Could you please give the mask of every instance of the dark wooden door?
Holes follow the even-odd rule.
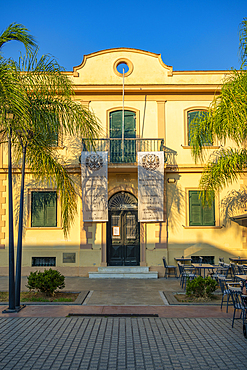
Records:
[[[140,262],[140,229],[138,221],[138,212],[135,210],[115,210],[109,212],[108,233],[108,265],[113,266],[139,266]]]

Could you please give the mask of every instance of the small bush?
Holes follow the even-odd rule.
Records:
[[[50,269],[48,270],[44,270],[44,272],[37,271],[33,272],[32,271],[28,277],[28,284],[25,286],[30,290],[36,290],[40,292],[42,292],[48,295],[54,295],[56,289],[63,289],[65,286],[64,280],[65,278],[59,271]]]
[[[217,284],[215,280],[210,277],[203,278],[199,275],[198,277],[192,280],[187,282],[186,287],[186,295],[190,296],[194,295],[195,297],[210,298],[212,297],[212,293],[216,290]]]

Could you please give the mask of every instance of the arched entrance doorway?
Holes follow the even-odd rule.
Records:
[[[140,225],[138,222],[138,202],[134,195],[127,192],[119,192],[112,196],[109,201],[109,219],[107,231],[107,264],[110,266],[140,266]]]

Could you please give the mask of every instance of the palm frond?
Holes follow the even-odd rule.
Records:
[[[240,25],[240,33],[239,31],[240,39],[239,51],[241,63],[241,68],[246,68],[247,66],[247,18],[244,18]]]
[[[204,190],[215,192],[220,190],[237,180],[240,176],[242,172],[246,167],[247,159],[247,149],[227,148],[222,148],[221,150],[216,152],[211,156],[207,165],[202,175],[200,182],[200,187]]]
[[[67,236],[71,225],[74,219],[77,207],[77,194],[73,179],[64,164],[59,158],[58,151],[54,146],[54,138],[59,131],[69,136],[71,135],[88,138],[92,141],[97,137],[100,129],[100,124],[94,113],[73,99],[73,87],[70,80],[63,72],[63,70],[56,61],[50,56],[43,55],[38,61],[37,54],[37,48],[33,53],[25,56],[21,56],[18,63],[15,63],[13,69],[18,77],[23,90],[28,102],[26,109],[27,115],[19,118],[18,125],[14,126],[13,135],[13,144],[15,156],[15,160],[19,161],[22,155],[22,148],[24,144],[27,148],[26,155],[26,161],[34,176],[41,181],[50,183],[57,190],[60,195],[62,216],[62,225],[65,236]]]
[[[6,43],[10,41],[18,41],[23,43],[28,53],[32,50],[33,47],[36,47],[36,43],[34,37],[30,34],[28,29],[24,26],[20,24],[14,23],[12,23],[6,28],[0,36],[0,48]]]
[[[0,113],[4,115],[4,112],[11,112],[15,116],[20,118],[27,117],[27,110],[29,102],[28,101],[26,92],[23,88],[19,76],[14,67],[14,63],[10,60],[1,59],[0,62]]]
[[[66,169],[57,159],[54,154],[54,152],[45,145],[44,146],[40,145],[40,141],[36,142],[32,142],[32,145],[28,146],[27,149],[28,164],[33,173],[35,178],[39,181],[52,184],[53,188],[57,190],[58,194],[60,195],[62,219],[62,225],[65,237],[67,237],[70,228],[74,220],[77,210],[77,194],[72,177],[71,177]]]

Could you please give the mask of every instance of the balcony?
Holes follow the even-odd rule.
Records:
[[[125,138],[124,140],[117,138],[108,138],[104,139],[98,139],[93,141],[93,146],[87,138],[82,140],[83,147],[83,151],[108,151],[108,163],[113,164],[129,164],[133,165],[137,163],[137,152],[143,152],[164,151],[164,139],[155,139]]]

